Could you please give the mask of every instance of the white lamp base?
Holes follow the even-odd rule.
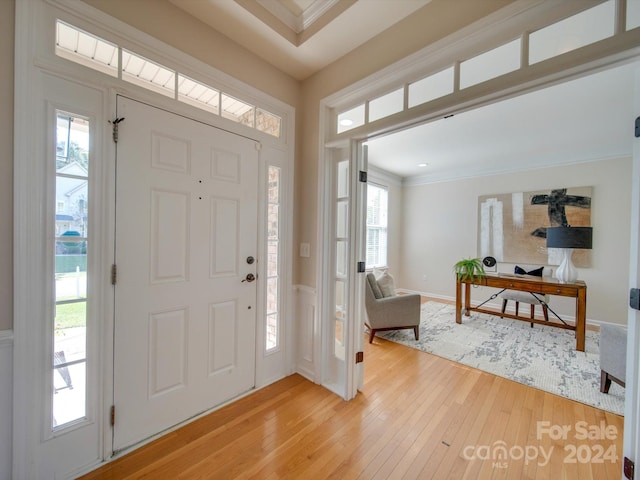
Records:
[[[556,271],[555,277],[560,281],[566,283],[572,283],[576,281],[578,277],[578,272],[571,260],[573,249],[565,248],[566,249],[561,249],[563,258],[559,266]]]

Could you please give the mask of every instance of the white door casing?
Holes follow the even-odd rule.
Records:
[[[105,160],[104,121],[105,91],[51,74],[37,72],[31,80],[41,88],[39,102],[29,110],[33,120],[30,126],[29,148],[17,141],[16,153],[21,162],[16,162],[16,212],[21,221],[16,223],[16,238],[19,246],[16,250],[15,288],[14,409],[14,444],[13,478],[68,478],[100,460],[102,428],[99,405],[101,389],[100,365],[101,349],[99,340],[103,330],[103,312],[107,308],[108,296],[102,288],[101,278],[104,273],[100,255],[105,243],[104,187],[100,180],[106,176],[108,168]],[[81,382],[85,385],[85,411],[78,420],[63,426],[55,427],[52,399],[54,392],[53,358],[55,305],[55,226],[56,116],[58,109],[88,119],[91,142],[89,156],[93,169],[89,179],[89,229],[91,241],[87,256],[88,274],[87,285],[86,374]],[[21,129],[25,129],[26,120],[22,119]]]
[[[628,336],[627,343],[627,353],[624,428],[624,441],[622,458],[627,457],[637,465],[640,460],[640,430],[638,426],[640,422],[640,311],[629,309],[627,329]],[[630,226],[631,233],[630,252],[630,273],[629,278],[630,288],[640,288],[640,138],[633,138],[632,200]],[[636,70],[634,82],[634,105],[638,105],[640,98],[640,70]],[[635,114],[640,114],[637,110]]]
[[[114,403],[115,407],[114,452],[128,447],[241,394],[255,386],[256,281],[246,281],[248,274],[256,275],[256,263],[250,264],[245,260],[257,252],[257,207],[258,151],[256,142],[124,97],[119,96],[117,101],[118,117],[125,119],[120,123],[117,150],[116,261],[117,279],[115,290]]]
[[[367,182],[359,181],[357,185],[355,214],[357,218],[356,239],[355,245],[356,257],[366,264],[367,250]],[[354,280],[354,318],[359,319],[367,318],[364,303],[366,273],[360,272]],[[368,177],[368,146],[360,142],[354,142],[352,146],[352,155],[356,156],[359,171],[366,172]],[[364,387],[364,362],[354,364],[353,379],[351,383],[351,395],[355,396],[357,391],[362,391]],[[354,347],[356,352],[364,352],[363,342],[364,320],[358,322],[354,322],[352,335],[354,340]]]

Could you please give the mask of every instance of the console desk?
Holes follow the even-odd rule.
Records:
[[[544,325],[576,331],[576,350],[585,351],[586,303],[586,285],[582,280],[571,283],[562,283],[554,278],[500,273],[494,274],[489,273],[481,278],[475,278],[473,282],[467,279],[463,281],[457,275],[456,288],[456,323],[462,323],[462,312],[466,317],[473,311]],[[576,306],[575,325],[561,323],[552,320],[548,321],[518,316],[505,312],[504,314],[495,310],[471,306],[470,291],[472,285],[485,286],[494,288],[514,290],[576,298]],[[465,286],[464,299],[464,306],[462,295],[463,285]]]

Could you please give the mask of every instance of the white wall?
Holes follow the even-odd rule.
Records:
[[[587,283],[587,320],[626,324],[627,319],[631,194],[631,158],[600,161],[450,182],[403,187],[403,240],[401,249],[400,270],[396,272],[398,287],[420,292],[438,297],[454,299],[455,295],[455,279],[451,268],[458,259],[477,256],[477,202],[480,195],[566,187],[593,186],[592,222],[593,234],[592,268],[579,268],[579,278]],[[550,305],[559,315],[573,318],[576,304],[569,298],[552,297]],[[472,299],[484,301],[494,290],[483,287],[472,289]],[[500,271],[512,271],[513,264],[500,264]]]
[[[12,469],[12,421],[13,417],[12,404],[12,395],[13,391],[12,384],[13,346],[11,330],[0,330],[0,480],[10,480]]]

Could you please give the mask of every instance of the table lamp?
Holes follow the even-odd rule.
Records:
[[[572,262],[572,258],[573,249],[592,249],[592,227],[580,227],[562,226],[560,227],[550,227],[546,229],[547,237],[547,248],[560,248],[563,256],[561,263],[556,271],[555,277],[562,282],[571,283],[577,281],[578,272]]]

